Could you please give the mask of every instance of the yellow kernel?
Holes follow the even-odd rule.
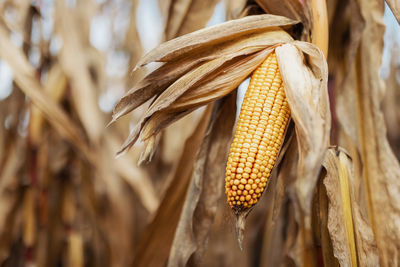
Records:
[[[248,157],[247,160],[249,162],[254,162],[254,158],[252,157]]]
[[[249,167],[245,167],[244,170],[245,173],[251,173],[251,169]]]

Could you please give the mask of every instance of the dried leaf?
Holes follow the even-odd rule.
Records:
[[[327,191],[322,178],[326,176],[326,172],[321,172],[321,176],[318,183],[318,195],[317,204],[318,202],[317,212],[318,220],[317,224],[318,228],[318,234],[320,239],[322,252],[323,261],[325,266],[337,267],[340,266],[338,260],[334,255],[334,251],[328,228],[328,219],[329,205],[328,200]]]
[[[324,162],[324,166],[328,172],[324,182],[329,200],[329,208],[328,227],[332,241],[335,257],[337,257],[342,265],[350,265],[354,266],[358,263],[362,266],[375,266],[379,265],[378,252],[372,230],[366,221],[360,210],[358,189],[359,183],[356,182],[356,178],[353,173],[351,161],[347,155],[340,149],[330,149],[327,154]]]
[[[186,141],[184,150],[182,154],[178,165],[175,171],[175,175],[166,191],[159,207],[152,221],[147,227],[137,248],[134,261],[132,266],[164,266],[169,254],[171,244],[173,240],[174,230],[178,223],[185,196],[192,172],[197,153],[206,130],[211,116],[212,106],[209,106],[203,115],[192,135]]]
[[[211,73],[196,86],[196,88],[190,89],[181,96],[167,108],[167,110],[184,109],[191,108],[189,107],[203,105],[208,102],[218,99],[228,94],[239,86],[241,82],[247,78],[265,59],[272,50],[273,49],[266,49],[254,54],[244,57],[240,57],[227,62],[215,72]]]
[[[204,27],[210,18],[213,13],[215,7],[219,0],[174,0],[169,3],[169,10],[165,29],[164,33],[166,41],[175,37],[183,35],[200,29]]]
[[[399,24],[400,24],[400,5],[399,1],[393,0],[386,0],[386,2],[389,6],[392,12],[396,18]]]
[[[311,211],[312,193],[316,184],[324,155],[328,146],[330,126],[330,116],[327,89],[327,65],[321,51],[312,44],[295,41],[293,44],[286,44],[279,47],[276,50],[278,62],[281,72],[286,94],[291,111],[292,118],[295,123],[297,140],[299,145],[299,159],[296,186],[298,200],[306,218],[306,227],[309,227],[309,218]],[[302,52],[304,52],[310,68],[305,65],[305,59]]]
[[[269,14],[273,14],[282,16],[296,20],[301,21],[305,28],[309,30],[311,23],[311,9],[307,1],[293,0],[256,0],[257,3],[262,7],[265,12]]]
[[[386,130],[380,106],[384,89],[383,83],[379,75],[379,67],[381,63],[381,56],[383,45],[384,26],[382,20],[384,8],[383,3],[376,1],[360,1],[361,13],[365,21],[365,26],[354,63],[350,68],[349,75],[337,89],[337,107],[338,119],[346,134],[350,136],[352,141],[358,149],[361,156],[363,181],[366,188],[366,196],[369,218],[375,237],[379,253],[380,263],[383,267],[397,265],[400,261],[400,231],[398,226],[400,222],[400,208],[396,201],[399,197],[400,187],[399,179],[400,175],[400,165],[390,148],[386,135]]]
[[[338,260],[341,266],[357,266],[357,260],[355,238],[354,228],[353,224],[352,207],[349,184],[351,181],[350,175],[352,175],[348,161],[350,161],[343,152],[331,149],[327,152],[324,164],[327,174],[324,180],[324,183],[329,201],[328,220],[327,226],[332,240],[333,250],[334,255]]]
[[[258,15],[256,16],[250,16],[240,19],[230,21],[223,23],[191,33],[185,35],[164,43],[151,51],[147,54],[138,62],[137,67],[143,66],[151,62],[166,62],[178,57],[180,57],[192,53],[197,49],[206,49],[206,47],[210,47],[226,41],[235,39],[243,35],[265,31],[272,27],[282,27],[294,25],[298,22],[283,17],[271,15]]]
[[[226,14],[226,18],[227,20],[236,19],[240,17],[243,10],[245,9],[247,0],[224,0],[225,4]]]
[[[287,33],[272,26],[269,33],[252,36],[248,39],[253,41],[243,47],[239,45],[245,39],[239,39],[238,44],[228,45],[225,51],[226,55],[204,62],[181,76],[166,89],[162,88],[156,90],[161,92],[151,105],[141,120],[131,132],[128,138],[122,146],[117,155],[120,155],[134,144],[143,130],[142,136],[142,140],[146,140],[152,135],[156,133],[163,127],[191,110],[223,96],[237,87],[262,61],[268,54],[274,46],[293,39]],[[138,104],[132,97],[141,91],[135,91],[130,95],[126,96],[116,108],[113,115],[113,121],[125,114]],[[264,38],[269,39],[263,43],[258,43]],[[253,55],[248,53],[259,50],[259,52]]]
[[[235,94],[232,95],[217,102],[213,120],[210,124],[200,149],[191,182],[189,186],[179,223],[175,235],[168,262],[168,266],[185,266],[189,260],[195,262],[199,262],[203,253],[206,242],[208,238],[208,233],[216,212],[218,200],[221,196],[223,191],[223,182],[224,164],[232,135],[232,129],[235,118],[234,106],[235,100]]]
[[[172,122],[176,120],[190,112],[195,108],[220,98],[228,94],[236,88],[259,64],[261,64],[271,51],[271,49],[267,49],[256,54],[246,57],[241,57],[236,60],[227,62],[216,71],[214,73],[210,73],[200,84],[196,85],[196,88],[190,88],[167,107],[165,108],[165,112],[158,112],[149,118],[149,119],[143,127],[141,139],[145,140],[151,136],[158,133],[163,128],[167,126]]]
[[[199,66],[210,60],[214,60],[220,58],[232,59],[233,58],[251,54],[256,52],[267,46],[281,42],[292,41],[291,37],[280,29],[272,27],[269,31],[265,32],[248,34],[242,36],[234,41],[229,41],[214,45],[208,49],[204,49],[193,54],[190,54],[182,58],[173,59],[149,74],[134,86],[119,102],[114,109],[113,114],[113,121],[128,113],[155,95],[162,92],[181,76],[184,75],[194,68]]]
[[[136,23],[137,16],[136,11],[139,0],[130,1],[131,5],[130,20],[129,27],[126,34],[126,38],[123,47],[130,52],[130,61],[129,65],[131,69],[134,67],[140,59],[143,53],[143,49],[139,35]],[[133,75],[128,75],[131,73],[127,71],[126,79],[129,87],[130,87],[137,82],[139,78],[142,78],[144,74],[144,70],[139,71]]]

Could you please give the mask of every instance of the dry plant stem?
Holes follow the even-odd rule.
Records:
[[[349,172],[347,168],[345,159],[346,155],[342,152],[339,156],[339,175],[341,196],[342,202],[345,221],[345,225],[348,242],[350,252],[351,262],[352,266],[357,266],[356,246],[355,242],[354,229],[353,223],[352,212],[349,179]]]
[[[376,231],[376,227],[375,223],[373,201],[371,195],[371,185],[369,171],[368,173],[369,168],[364,168],[363,173],[363,179],[365,183],[365,189],[367,193],[366,195],[368,206],[368,214],[371,227],[375,237],[377,236]],[[361,80],[362,64],[360,64],[361,59],[360,50],[357,50],[356,59],[356,64],[353,66],[356,68],[355,72],[357,81],[355,91],[356,89],[357,103],[357,111],[360,117],[364,113],[362,103],[362,95]],[[358,125],[360,142],[363,144],[366,142],[364,126],[362,120],[358,120]],[[360,150],[362,158],[367,158],[367,152],[365,147],[362,145]]]
[[[327,58],[328,54],[329,32],[328,22],[328,18],[326,4],[326,0],[311,0],[312,8],[313,20],[312,39],[312,43],[320,48],[324,54],[325,58]]]

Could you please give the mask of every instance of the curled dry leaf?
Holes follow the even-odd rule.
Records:
[[[386,0],[386,2],[390,8],[392,12],[396,18],[399,24],[400,24],[400,5],[399,1],[393,0]]]
[[[223,190],[223,183],[224,165],[228,151],[228,147],[232,136],[232,129],[235,119],[235,108],[236,94],[232,94],[218,101],[215,105],[213,117],[201,146],[187,194],[172,246],[170,256],[168,262],[168,266],[186,266],[190,259],[195,262],[199,262],[204,251],[208,237],[208,233],[213,222],[217,209],[218,200],[221,198]]]
[[[184,75],[194,68],[200,66],[200,64],[208,61],[224,57],[228,60],[234,58],[251,54],[257,52],[263,47],[274,44],[281,41],[290,41],[291,37],[282,33],[277,27],[272,27],[268,32],[258,32],[244,35],[236,38],[234,42],[231,40],[224,41],[218,44],[208,45],[206,49],[202,49],[193,53],[186,53],[180,56],[176,59],[170,61],[149,74],[134,86],[120,101],[116,106],[113,113],[113,120],[115,120],[136,108],[151,98],[155,95],[159,94],[167,88],[180,77]]]
[[[166,25],[164,33],[166,41],[175,37],[195,31],[200,29],[204,27],[209,20],[213,13],[215,7],[219,0],[174,0],[169,2],[167,18],[165,25]]]
[[[379,266],[379,261],[378,252],[372,230],[361,213],[357,194],[357,185],[353,171],[351,160],[343,150],[335,148],[331,148],[327,152],[324,162],[324,167],[326,170],[326,176],[323,182],[326,188],[326,192],[329,202],[327,226],[332,244],[334,256],[337,258],[341,266],[357,266],[357,262],[362,266]]]
[[[246,34],[265,32],[272,27],[284,27],[296,25],[298,22],[284,17],[272,15],[258,15],[256,16],[249,16],[244,18],[226,22],[185,35],[164,43],[151,51],[138,62],[137,67],[141,67],[151,62],[167,62],[189,53],[197,52],[198,49],[205,49],[220,43],[231,40],[232,41]]]
[[[316,184],[324,155],[328,147],[330,127],[330,118],[329,103],[327,91],[327,64],[321,51],[315,46],[309,43],[295,41],[293,44],[286,44],[281,46],[276,49],[277,56],[286,94],[295,126],[299,151],[299,159],[296,186],[296,193],[300,206],[303,210],[307,219],[310,215],[311,209],[312,193]]]
[[[256,1],[266,13],[279,15],[283,16],[300,21],[301,21],[304,27],[304,31],[305,33],[309,31],[312,23],[311,18],[311,12],[310,1],[290,0],[256,0]]]
[[[184,150],[180,159],[173,178],[162,199],[159,207],[156,212],[154,217],[150,223],[146,228],[140,241],[137,248],[135,258],[132,266],[164,266],[167,260],[174,237],[174,232],[170,229],[176,229],[179,220],[187,189],[193,170],[193,165],[197,157],[197,153],[209,124],[213,108],[213,105],[208,106],[194,131],[185,143]]]
[[[348,74],[336,90],[337,112],[337,117],[342,129],[350,138],[348,142],[357,147],[357,154],[361,159],[360,175],[365,189],[366,206],[370,222],[375,238],[379,253],[379,261],[382,266],[396,266],[400,261],[400,206],[398,200],[400,196],[400,166],[388,143],[383,115],[380,106],[385,87],[379,75],[382,56],[384,27],[382,19],[384,11],[384,2],[372,1],[360,1],[360,9],[365,25],[353,64],[348,67]]]
[[[153,61],[165,62],[161,67],[144,77],[116,106],[113,113],[113,121],[126,114],[156,95],[156,98],[136,127],[132,132],[118,153],[120,154],[135,143],[141,132],[144,141],[172,122],[178,117],[200,106],[224,96],[236,88],[262,61],[268,54],[268,50],[274,46],[293,40],[287,33],[278,27],[289,27],[297,22],[283,17],[268,15],[258,15],[231,21],[185,35],[162,44],[150,52],[139,61],[137,68],[145,65]]]
[[[246,4],[247,0],[224,0],[225,4],[226,14],[226,18],[227,20],[236,19],[240,17],[246,6]]]

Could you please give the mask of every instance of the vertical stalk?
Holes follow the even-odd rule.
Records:
[[[327,58],[328,54],[329,32],[328,20],[326,4],[326,0],[311,0],[312,10],[313,23],[312,36],[312,43],[320,48],[324,54],[325,58]]]

